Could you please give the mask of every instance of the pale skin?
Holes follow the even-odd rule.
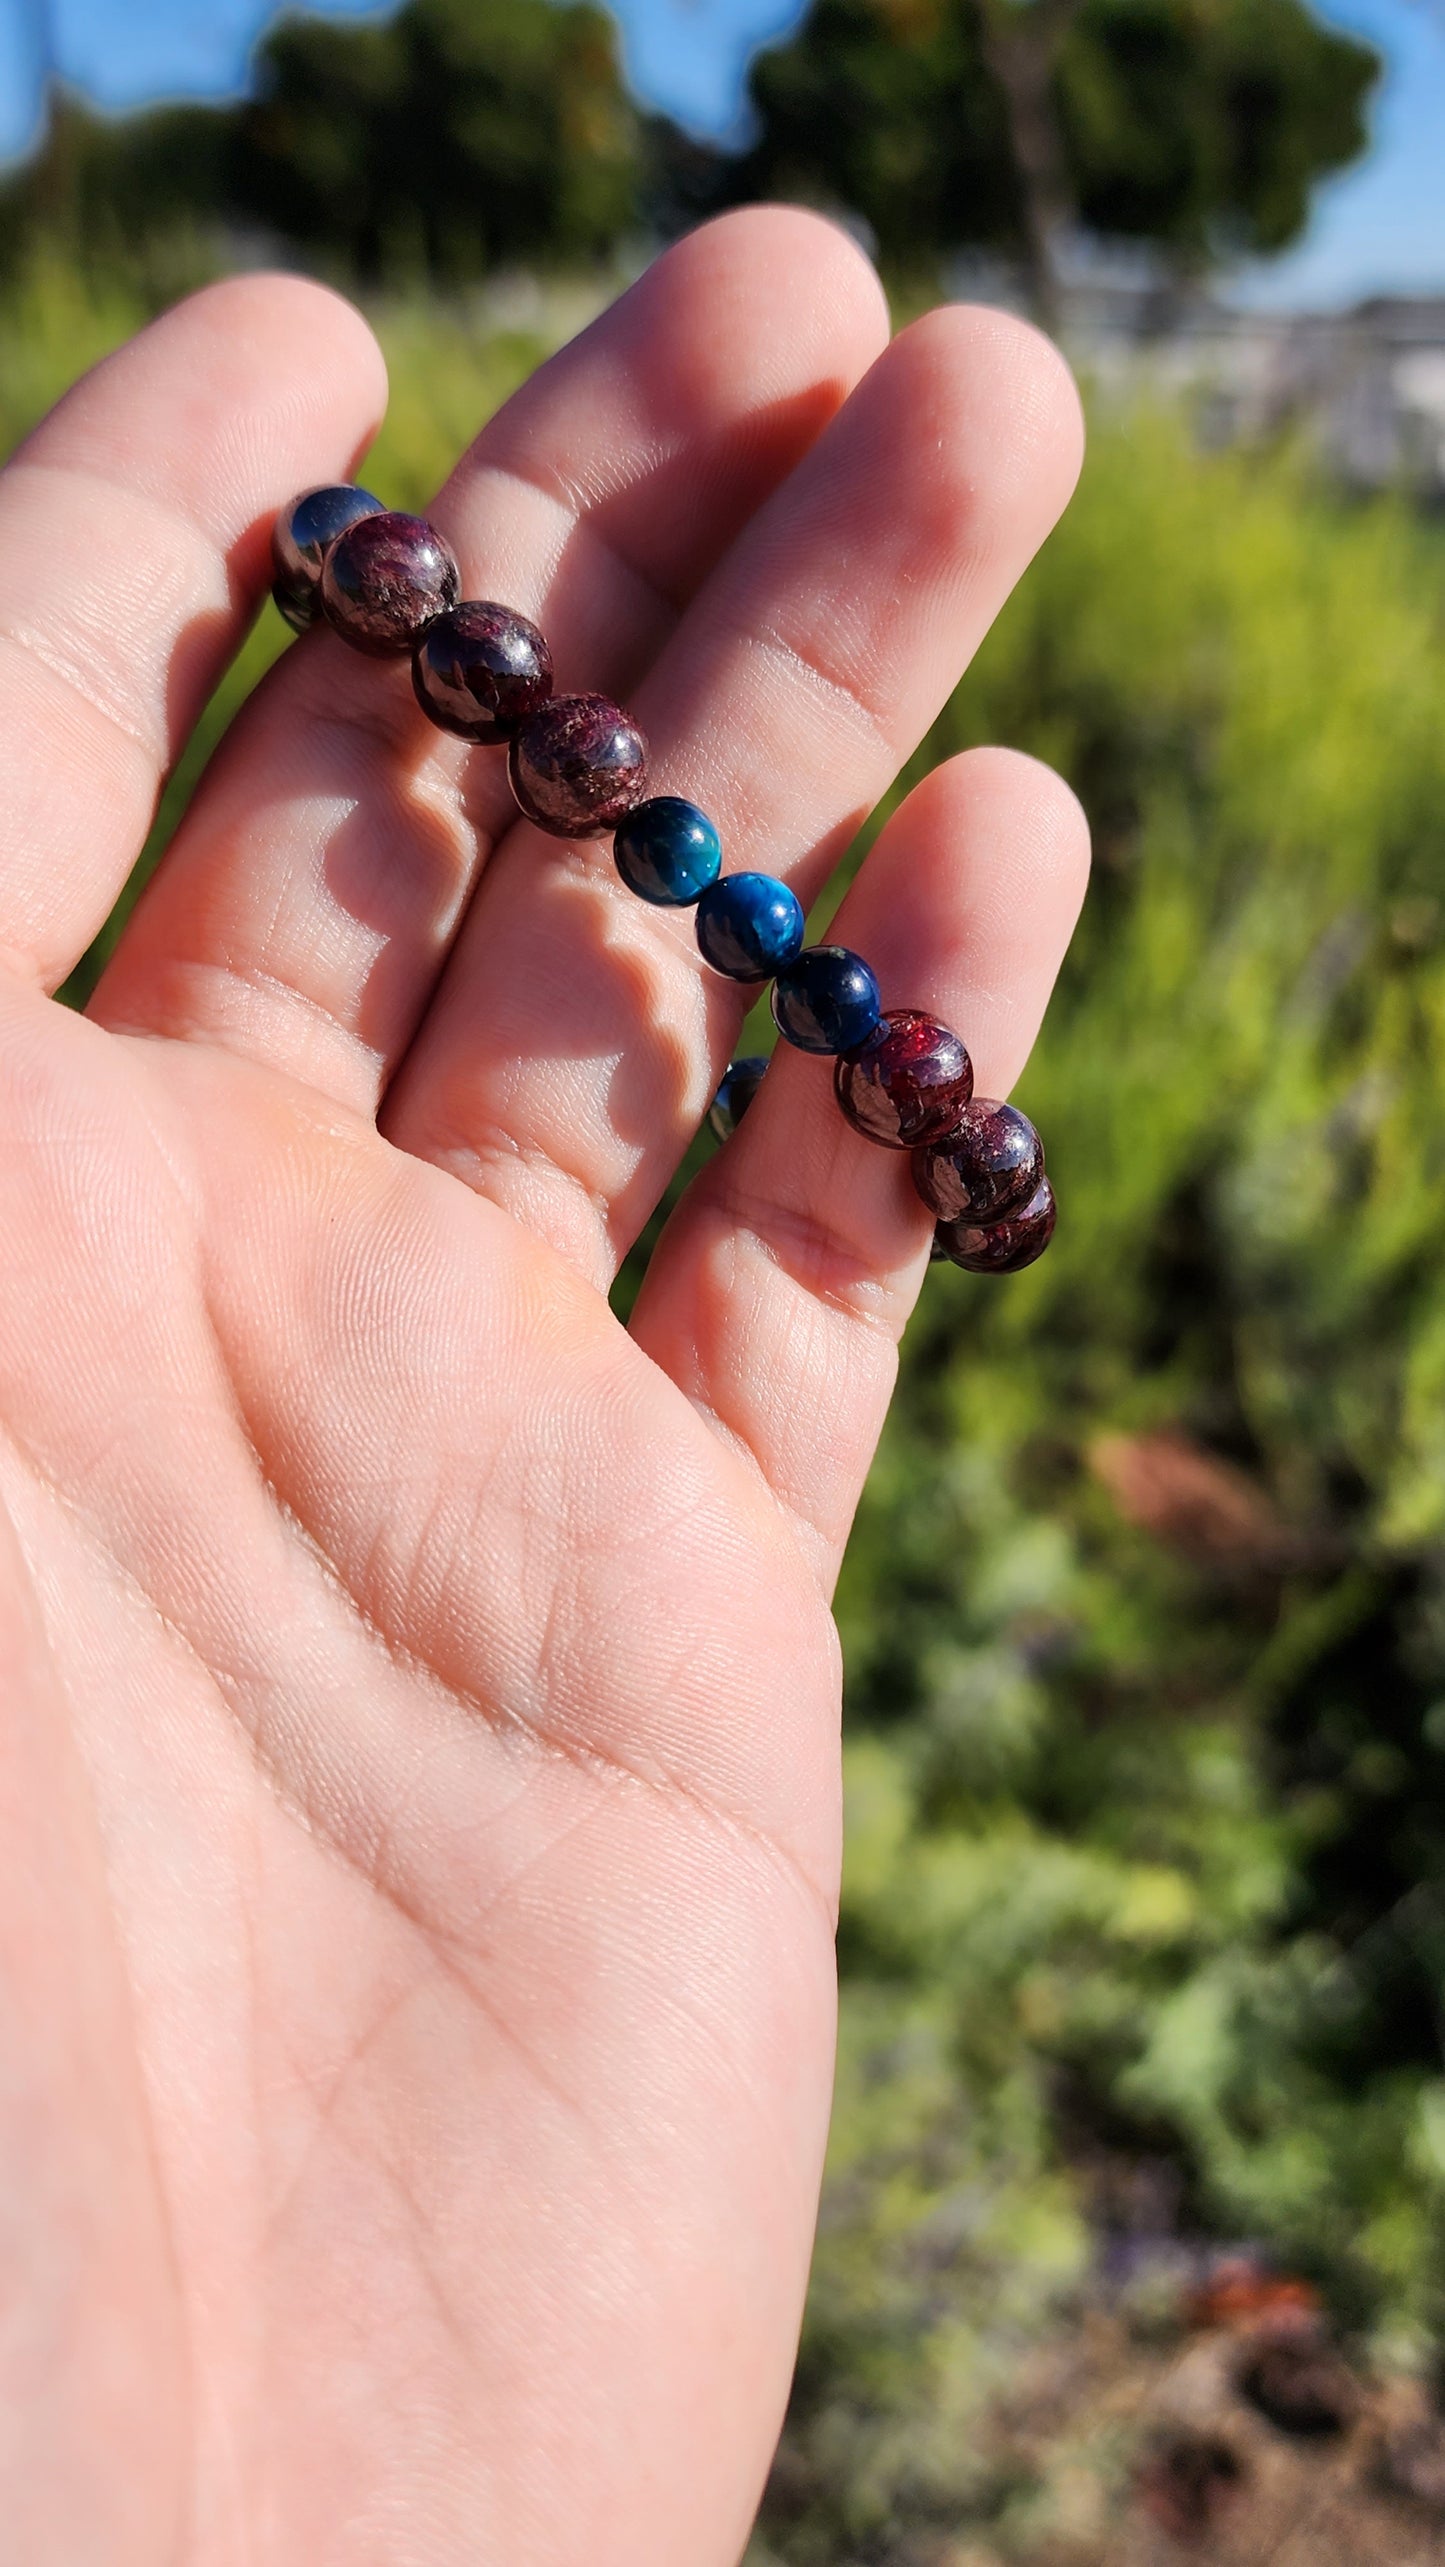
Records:
[[[737,1033],[739,994],[700,965],[687,919],[630,898],[601,839],[570,849],[512,822],[499,762],[429,728],[404,677],[317,633],[286,654],[224,743],[84,1020],[51,1000],[133,863],[163,775],[265,592],[269,522],[296,489],[352,474],[386,397],[380,357],[359,315],[312,284],[249,277],[184,304],[78,387],[0,478],[0,1700],[0,2511],[13,2567],[731,2567],[746,2538],[784,2408],[812,2240],[832,2070],[841,1668],[828,1600],[929,1246],[905,1164],[842,1125],[823,1065],[791,1054],[671,1219],[628,1332],[605,1291],[694,1132]],[[651,734],[655,779],[716,815],[730,863],[783,872],[809,899],[924,731],[1067,497],[1081,453],[1073,386],[1045,342],[997,313],[940,310],[892,340],[876,279],[847,239],[808,214],[738,213],[677,247],[485,428],[436,503],[471,594],[503,598],[545,625],[563,684],[622,695]],[[1025,1060],[1082,895],[1087,837],[1059,779],[1001,748],[934,771],[890,822],[837,922],[895,1002],[929,1006],[966,1033],[984,1093],[1006,1094]]]

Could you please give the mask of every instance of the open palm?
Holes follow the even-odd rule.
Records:
[[[791,1054],[670,1222],[628,1332],[606,1287],[681,1157],[737,1031],[737,991],[705,974],[682,918],[631,900],[600,841],[564,847],[513,821],[499,760],[432,731],[396,665],[361,662],[324,632],[290,650],[228,735],[84,1020],[49,998],[104,916],[147,828],[158,782],[257,606],[271,516],[296,487],[345,474],[376,421],[384,383],[365,325],[321,288],[273,277],[219,285],[168,316],[77,388],[0,478],[0,1499],[0,2508],[12,2567],[728,2567],[743,2546],[786,2393],[811,2237],[831,2072],[839,1666],[827,1599],[929,1243],[905,1165],[842,1124],[823,1064]],[[623,693],[652,737],[655,787],[691,794],[719,820],[729,861],[785,872],[809,898],[920,735],[1068,492],[1079,447],[1072,389],[1045,343],[997,314],[938,311],[892,342],[875,278],[847,239],[805,214],[738,214],[677,248],[491,422],[436,504],[464,578],[545,624],[562,684]],[[871,956],[889,1002],[931,1005],[966,1033],[985,1093],[1004,1090],[1026,1054],[1081,892],[1084,832],[1066,790],[1023,758],[980,750],[929,777],[894,819],[849,896],[840,932]]]

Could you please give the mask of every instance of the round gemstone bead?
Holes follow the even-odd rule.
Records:
[[[458,567],[447,543],[426,520],[406,513],[387,511],[360,519],[335,539],[326,554],[319,591],[326,619],[352,646],[375,657],[407,653],[429,622],[455,604],[461,587]]]
[[[614,856],[620,877],[630,890],[654,905],[688,905],[698,900],[718,878],[721,866],[721,846],[716,826],[698,807],[679,797],[663,796],[640,802],[629,812],[615,835]]]
[[[985,1224],[961,1220],[938,1225],[936,1240],[953,1263],[971,1273],[1000,1275],[1021,1272],[1042,1256],[1054,1233],[1057,1206],[1049,1180],[1045,1176],[1025,1202],[999,1220]]]
[[[1010,1213],[1033,1194],[1045,1169],[1041,1138],[1029,1118],[1008,1103],[976,1098],[964,1106],[947,1138],[914,1157],[914,1178],[919,1195],[942,1222],[990,1223]]]
[[[840,946],[822,945],[805,949],[775,982],[771,1002],[775,1022],[786,1039],[802,1050],[820,1054],[852,1052],[865,1042],[879,1021],[882,1012],[877,982],[869,966],[855,952]]]
[[[730,1137],[755,1097],[768,1065],[767,1056],[742,1056],[731,1063],[725,1073],[709,1110],[708,1121],[718,1139],[723,1142]]]
[[[276,519],[272,534],[273,598],[283,616],[296,630],[305,630],[319,614],[318,590],[326,553],[337,537],[362,518],[385,513],[383,502],[359,487],[348,485],[322,485],[300,494]]]
[[[506,606],[486,601],[463,601],[436,617],[415,642],[412,657],[413,687],[422,710],[439,726],[478,745],[502,745],[552,694],[552,660],[546,639],[531,622]]]
[[[786,884],[762,873],[744,872],[721,877],[699,900],[696,922],[697,941],[706,962],[726,976],[745,981],[766,979],[793,962],[802,949],[806,923],[800,903]]]
[[[647,745],[643,734],[627,713],[601,694],[582,693],[554,697],[533,714],[512,741],[508,768],[513,791],[525,815],[551,834],[565,838],[600,835],[614,829],[643,795],[646,778]]]
[[[843,1114],[868,1138],[887,1147],[912,1150],[950,1133],[972,1094],[974,1072],[962,1039],[931,1016],[912,1009],[889,1009],[863,1044],[838,1060],[834,1088]]]

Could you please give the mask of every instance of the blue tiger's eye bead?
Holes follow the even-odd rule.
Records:
[[[631,891],[654,905],[687,905],[697,901],[718,878],[721,867],[721,846],[716,826],[699,808],[681,797],[659,796],[636,805],[624,819],[614,838],[614,856],[619,876]]]
[[[296,631],[305,630],[320,614],[319,585],[326,552],[339,535],[363,517],[384,513],[384,504],[367,491],[351,485],[323,485],[302,493],[279,513],[272,531],[273,597],[280,612]]]
[[[722,877],[704,893],[697,908],[696,937],[706,962],[726,976],[745,981],[766,979],[793,961],[801,950],[805,931],[804,915],[796,897],[784,882],[760,873],[744,872]]]
[[[869,965],[848,948],[824,945],[806,949],[776,981],[771,1000],[772,1012],[780,1033],[798,1048],[817,1054],[834,1054],[855,1050],[872,1033],[882,1014],[879,987]]]
[[[709,1110],[708,1121],[717,1138],[722,1142],[730,1137],[755,1097],[768,1065],[767,1056],[743,1056],[731,1062],[725,1073]]]

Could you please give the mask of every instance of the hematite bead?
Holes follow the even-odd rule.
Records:
[[[768,1065],[767,1056],[742,1056],[731,1063],[725,1073],[709,1110],[708,1121],[718,1139],[723,1142],[730,1137],[755,1097]]]
[[[914,1162],[915,1185],[924,1202],[944,1222],[990,1223],[1010,1213],[1034,1192],[1044,1171],[1043,1147],[1035,1126],[1018,1109],[999,1101],[975,1098],[962,1109],[952,1132],[934,1147],[919,1151]]]
[[[971,1273],[1000,1275],[1021,1272],[1042,1256],[1052,1237],[1056,1220],[1056,1205],[1050,1181],[1044,1177],[1027,1200],[1010,1214],[986,1225],[965,1220],[939,1224],[935,1237],[953,1263]]]
[[[552,658],[545,637],[530,621],[502,604],[467,600],[438,615],[416,640],[412,655],[412,684],[423,711],[439,726],[478,745],[502,745],[552,695]]]
[[[566,838],[600,835],[614,828],[642,797],[646,778],[647,742],[629,715],[602,695],[586,693],[554,697],[533,714],[511,742],[509,773],[514,794],[525,815],[551,834]]]
[[[637,804],[627,815],[615,835],[614,856],[619,876],[631,891],[654,905],[688,905],[698,900],[720,874],[721,848],[716,825],[696,806],[681,797],[661,796]]]
[[[743,872],[722,877],[700,898],[696,920],[697,943],[707,963],[726,976],[745,981],[766,979],[792,962],[802,949],[805,926],[803,910],[789,886],[763,873]]]
[[[834,1088],[843,1113],[866,1138],[888,1147],[910,1150],[949,1134],[972,1093],[974,1071],[961,1038],[927,1014],[913,1009],[890,1009],[863,1043],[838,1060]]]
[[[281,614],[297,631],[306,630],[319,614],[318,590],[327,550],[340,534],[364,517],[385,513],[383,502],[359,487],[348,485],[322,485],[302,493],[279,514],[272,531],[273,598]]]
[[[336,538],[326,555],[320,585],[321,604],[328,621],[351,645],[372,656],[405,654],[430,622],[456,603],[460,588],[459,569],[447,543],[425,519],[401,512],[388,511],[361,519]]]
[[[878,1023],[882,1012],[877,982],[867,962],[846,947],[823,945],[805,949],[775,981],[771,999],[772,1012],[780,1033],[798,1048],[817,1054],[850,1052],[860,1047]]]

